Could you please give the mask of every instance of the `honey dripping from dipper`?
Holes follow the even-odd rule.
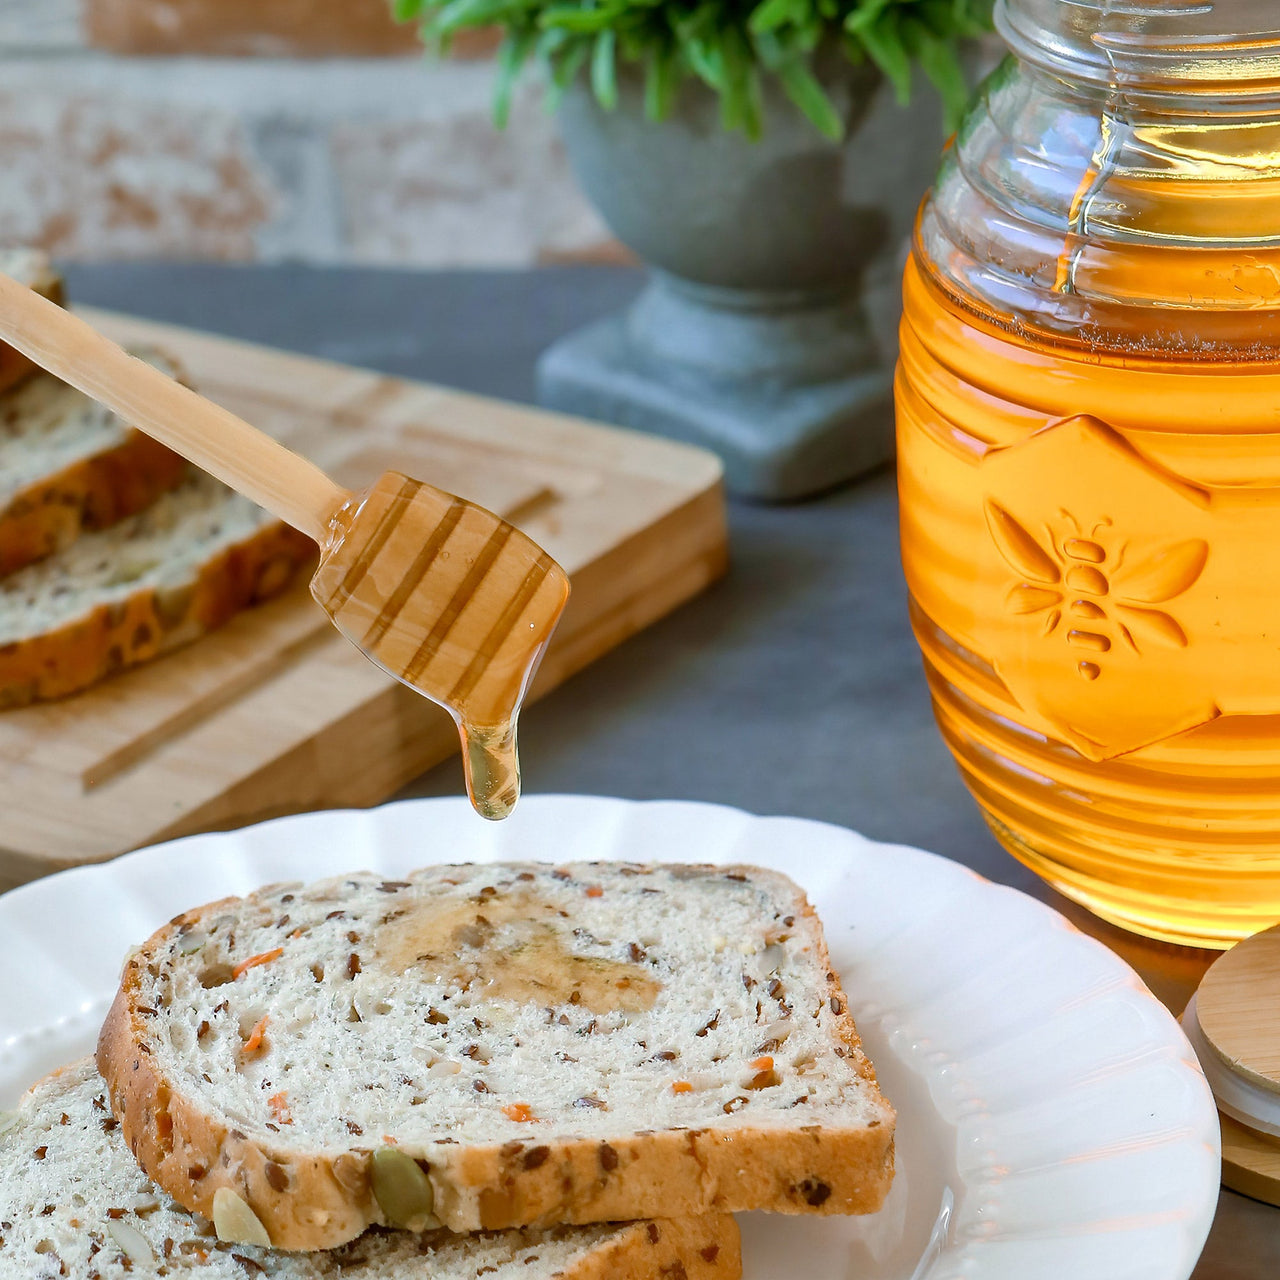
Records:
[[[343,634],[392,676],[447,709],[458,727],[469,796],[477,814],[494,821],[510,815],[519,797],[520,785],[516,732],[519,709],[569,595],[569,580],[563,569],[529,537],[482,507],[395,473],[388,473],[362,494],[354,496],[335,514],[312,586],[313,594]]]

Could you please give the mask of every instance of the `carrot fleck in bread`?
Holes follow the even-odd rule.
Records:
[[[188,642],[220,626],[236,612],[285,588],[299,565],[310,561],[316,551],[311,541],[202,472],[188,471],[182,484],[143,511],[103,531],[86,535],[55,555],[0,580],[0,709],[75,693],[105,677]]]
[[[101,529],[137,512],[182,481],[187,466],[179,456],[52,375],[40,371],[0,398],[0,575],[11,573],[68,545],[84,531]],[[161,353],[147,350],[139,355],[173,377],[183,378],[176,361]]]
[[[739,1280],[741,1268],[737,1229],[731,1217],[516,1231],[462,1237],[439,1229],[418,1233],[374,1229],[336,1251],[308,1254],[279,1253],[243,1237],[255,1235],[255,1223],[246,1206],[225,1200],[214,1221],[191,1215],[154,1187],[137,1168],[106,1101],[105,1085],[89,1060],[67,1068],[37,1085],[10,1116],[0,1115],[0,1276],[7,1280],[148,1280],[153,1277],[200,1277],[204,1280],[242,1280],[253,1275],[275,1280],[473,1280],[671,1280]]]
[[[793,1213],[856,1213],[878,1209],[892,1179],[894,1112],[881,1096],[829,960],[819,923],[801,891],[782,875],[749,867],[515,864],[434,866],[390,883],[365,873],[223,901],[178,916],[130,958],[99,1042],[98,1061],[126,1136],[146,1172],[181,1203],[207,1215],[224,1189],[250,1205],[274,1244],[287,1248],[331,1247],[405,1214],[380,1194],[380,1169],[409,1166],[424,1206],[447,1227],[460,1231],[765,1209]]]

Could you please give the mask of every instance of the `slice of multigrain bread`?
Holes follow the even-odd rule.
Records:
[[[45,253],[27,248],[2,248],[0,252],[0,272],[60,305],[63,301],[62,281]],[[16,384],[36,370],[35,364],[8,344],[0,343],[0,392]]]
[[[82,537],[57,554],[0,580],[0,709],[74,693],[115,672],[133,666],[215,629],[239,610],[282,591],[300,564],[309,563],[316,551],[311,541],[204,473],[189,470],[183,483],[140,513],[104,531]]]
[[[379,1195],[378,1163],[408,1155],[422,1171],[423,1209],[456,1231],[765,1209],[794,1213],[857,1213],[879,1208],[892,1177],[894,1113],[879,1092],[827,954],[819,922],[800,890],[782,875],[748,867],[518,864],[433,866],[391,883],[365,873],[221,901],[179,916],[131,956],[99,1041],[98,1060],[129,1143],[146,1171],[183,1205],[207,1214],[221,1188],[240,1195],[280,1248],[327,1248],[404,1216]]]
[[[84,531],[101,529],[139,511],[182,480],[187,464],[176,454],[56,377],[42,371],[0,397],[0,574],[11,573],[68,545]],[[174,378],[185,380],[177,361],[159,351],[145,350],[136,354]]]
[[[36,1085],[13,1114],[0,1117],[0,1280],[147,1280],[152,1277],[199,1277],[203,1280],[241,1280],[258,1275],[274,1280],[477,1280],[676,1280],[739,1280],[741,1268],[738,1232],[731,1216],[461,1236],[438,1229],[421,1234],[377,1229],[333,1252],[309,1254],[281,1253],[226,1236],[238,1236],[236,1206],[223,1207],[215,1222],[190,1214],[149,1183],[134,1162],[107,1105],[105,1085],[89,1061],[72,1066]]]

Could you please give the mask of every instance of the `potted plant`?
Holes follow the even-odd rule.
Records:
[[[730,488],[766,500],[794,498],[830,486],[889,458],[892,450],[891,387],[899,257],[916,206],[935,168],[943,126],[954,127],[970,95],[961,54],[963,42],[989,29],[991,0],[394,0],[398,18],[418,21],[427,40],[442,45],[466,28],[494,24],[504,27],[495,98],[497,123],[506,121],[516,77],[531,61],[542,66],[575,174],[615,234],[650,267],[650,282],[629,310],[566,337],[545,353],[539,368],[540,396],[551,406],[712,446],[724,459]],[[913,70],[919,68],[934,92],[913,94]]]

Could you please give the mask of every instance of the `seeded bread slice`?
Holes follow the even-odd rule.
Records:
[[[204,473],[188,470],[182,484],[140,513],[104,531],[84,536],[59,553],[0,580],[0,709],[77,692],[110,675],[186,643],[218,627],[239,610],[282,591],[299,565],[310,561],[316,551],[311,541]]]
[[[390,884],[365,873],[221,901],[179,916],[131,956],[99,1042],[98,1061],[132,1150],[152,1178],[186,1207],[208,1214],[220,1188],[246,1200],[279,1248],[327,1248],[406,1215],[379,1193],[378,1168],[390,1146],[424,1170],[415,1207],[457,1231],[766,1209],[791,1213],[858,1213],[878,1209],[892,1179],[894,1112],[881,1096],[829,961],[819,922],[800,890],[782,875],[746,867],[516,864],[433,866]]]
[[[420,1234],[375,1230],[328,1254],[288,1254],[225,1238],[236,1216],[224,1210],[217,1224],[188,1213],[147,1181],[135,1164],[106,1103],[105,1085],[88,1059],[37,1084],[11,1116],[0,1115],[0,1276],[5,1280],[146,1280],[151,1277],[199,1276],[203,1280],[241,1280],[254,1275],[276,1280],[477,1280],[677,1280],[739,1280],[741,1268],[738,1232],[731,1217],[506,1232],[464,1237],[438,1229]]]
[[[101,529],[139,511],[180,482],[187,470],[182,458],[56,377],[41,371],[0,398],[0,574],[11,573],[68,545],[84,531]],[[137,354],[169,375],[183,380],[177,361],[151,349]]]
[[[0,249],[0,272],[59,304],[63,302],[62,282],[45,254],[36,250],[24,248]],[[36,370],[36,366],[29,359],[7,344],[0,342],[0,392],[16,384]]]

